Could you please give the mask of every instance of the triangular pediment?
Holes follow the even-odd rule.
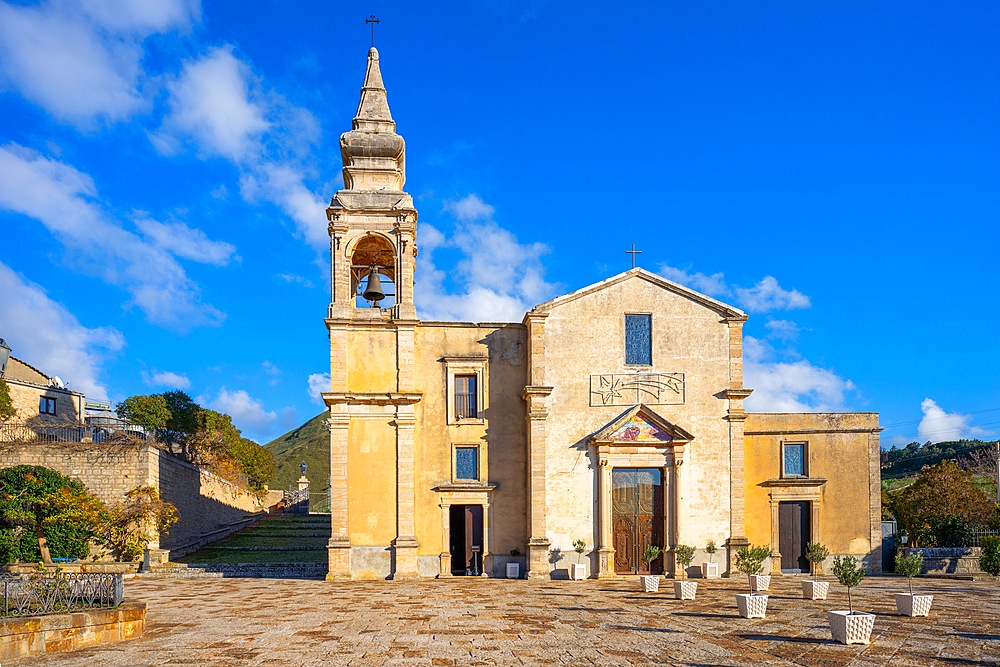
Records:
[[[658,445],[685,444],[695,437],[683,429],[669,422],[644,405],[639,404],[627,410],[609,423],[591,437],[591,443],[633,443],[639,445]]]

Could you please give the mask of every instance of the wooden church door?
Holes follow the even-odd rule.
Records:
[[[657,468],[615,468],[612,472],[612,535],[615,552],[615,573],[662,573],[662,555],[648,566],[641,559],[643,552],[652,544],[664,548],[663,533],[663,481],[662,470]]]

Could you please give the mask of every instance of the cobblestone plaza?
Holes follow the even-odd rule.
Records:
[[[902,578],[868,578],[854,592],[855,608],[878,614],[870,646],[832,644],[825,611],[846,608],[846,591],[834,582],[828,601],[802,600],[800,577],[774,577],[766,620],[739,619],[733,596],[746,588],[739,579],[700,581],[697,601],[674,601],[671,581],[664,581],[659,594],[643,594],[633,578],[605,581],[536,581],[460,578],[432,581],[319,583],[315,581],[266,579],[136,580],[126,582],[126,598],[148,603],[147,631],[143,638],[81,651],[20,660],[17,665],[100,667],[167,665],[255,666],[386,665],[625,665],[658,664],[702,666],[727,665],[1000,665],[1000,593],[995,582],[916,580],[915,590],[935,596],[929,619],[895,616],[893,593],[906,589]]]

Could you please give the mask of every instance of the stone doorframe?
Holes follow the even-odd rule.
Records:
[[[820,524],[822,500],[822,492],[827,480],[823,478],[782,478],[763,481],[760,485],[770,489],[771,527],[771,573],[781,575],[781,556],[779,546],[779,502],[806,501],[810,503],[810,531],[809,542],[821,542]]]
[[[615,577],[613,536],[612,531],[612,472],[614,468],[658,468],[663,470],[664,489],[663,496],[663,534],[668,537],[669,543],[663,546],[666,567],[667,554],[671,554],[671,569],[673,547],[679,540],[682,497],[681,492],[681,470],[684,460],[684,445],[680,443],[663,446],[636,446],[634,442],[626,446],[613,442],[595,443],[598,462],[597,481],[598,510],[597,517],[598,552],[597,579],[606,579]]]
[[[439,569],[438,578],[452,577],[451,566],[450,539],[450,509],[452,505],[480,505],[483,509],[483,540],[481,556],[482,560],[482,576],[487,576],[492,570],[492,556],[489,551],[489,529],[491,513],[491,495],[496,486],[492,484],[452,484],[440,484],[432,489],[440,494],[439,506],[441,510],[442,524],[442,548],[439,558]]]

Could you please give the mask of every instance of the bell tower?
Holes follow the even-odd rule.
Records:
[[[417,215],[411,196],[403,191],[405,179],[405,141],[396,132],[380,70],[378,51],[373,47],[369,50],[367,66],[358,109],[350,130],[341,136],[340,145],[343,164],[344,189],[337,192],[327,210],[331,240],[331,266],[332,284],[330,317],[412,319],[416,317],[413,301],[413,280]],[[364,298],[371,282],[378,283],[386,299]],[[382,312],[359,315],[355,310],[369,307]]]
[[[415,407],[421,396],[415,389],[414,350],[417,321],[413,297],[417,214],[411,196],[403,191],[405,179],[405,143],[392,119],[380,70],[378,50],[370,48],[359,104],[351,129],[340,137],[344,187],[335,194],[327,210],[331,243],[331,300],[326,320],[330,341],[330,390],[322,395],[330,411],[331,465],[331,539],[328,546],[330,579],[372,576],[371,553],[388,554],[385,565],[393,578],[410,578],[418,575],[414,509],[414,449]],[[394,498],[394,526],[374,518]],[[362,479],[348,490],[348,475]]]

